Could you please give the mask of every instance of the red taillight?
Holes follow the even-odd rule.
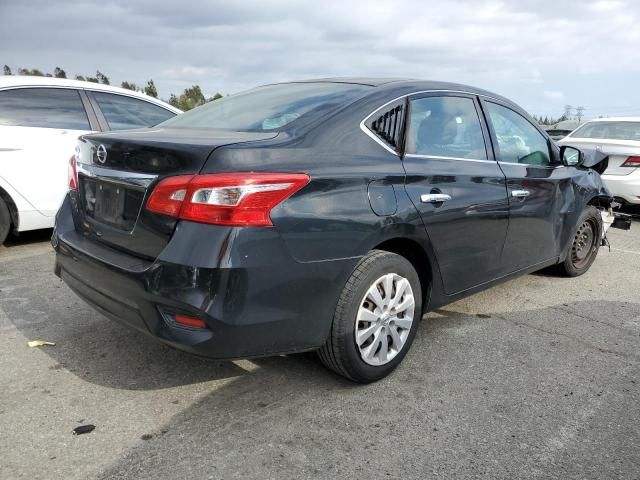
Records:
[[[205,328],[206,326],[205,322],[200,319],[183,315],[175,315],[174,318],[177,324],[190,327],[197,328]]]
[[[196,222],[237,226],[271,226],[270,212],[277,205],[307,184],[310,180],[307,174],[276,173],[250,173],[232,173],[169,177],[161,181],[154,189],[147,203],[147,208],[153,212]]]
[[[68,186],[70,190],[77,191],[78,189],[78,178],[76,164],[76,159],[74,154],[69,160],[68,167]]]
[[[189,183],[194,175],[169,177],[163,180],[156,186],[147,202],[147,209],[155,213],[159,213],[173,217],[178,217],[187,193]]]
[[[627,158],[627,160],[620,166],[625,167],[640,167],[640,157],[638,156],[631,156]]]

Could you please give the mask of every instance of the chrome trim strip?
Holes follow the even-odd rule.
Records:
[[[360,123],[360,129],[367,135],[375,141],[386,150],[391,153],[399,157],[401,156],[394,150],[380,139],[376,134],[372,132],[369,128],[365,126],[365,122],[371,115]]]
[[[459,90],[434,89],[436,90],[424,90],[408,93],[397,97],[387,102],[373,111],[360,122],[360,129],[366,134],[380,145],[386,150],[400,158],[400,154],[387,145],[364,124],[379,111],[391,104],[409,96],[427,93],[458,93],[467,95],[478,96],[498,101],[502,101],[499,99],[489,95]]]
[[[76,167],[78,175],[82,175],[105,182],[121,184],[137,190],[146,190],[151,183],[157,178],[157,175],[139,173],[115,170],[76,162]]]
[[[436,159],[441,160],[448,160],[463,161],[474,162],[489,163],[496,164],[495,160],[481,159],[471,159],[459,157],[455,157],[439,156],[432,155],[410,154],[405,154],[405,157],[414,158]]]
[[[564,167],[564,165],[555,166],[553,165],[536,165],[523,163],[507,162],[498,161],[499,164],[504,165],[511,165],[523,167],[528,168],[537,168],[554,169],[562,167]]]

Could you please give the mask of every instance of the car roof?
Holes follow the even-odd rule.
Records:
[[[182,113],[182,111],[159,99],[149,96],[144,93],[113,86],[91,82],[57,78],[52,77],[30,76],[10,75],[0,76],[0,89],[19,87],[44,87],[73,88],[105,92],[115,93],[141,99],[163,107],[175,113]]]
[[[621,121],[630,122],[640,122],[640,116],[629,116],[627,117],[618,117],[598,118],[590,120],[589,119],[589,123],[594,122],[623,122]]]
[[[449,82],[424,80],[409,78],[396,77],[331,77],[327,78],[323,78],[299,80],[279,83],[279,84],[296,83],[341,83],[365,85],[375,87],[375,91],[384,90],[403,96],[417,92],[444,91],[466,93],[483,96],[496,99],[509,104],[522,110],[519,106],[512,101],[495,93],[475,87],[467,85]]]

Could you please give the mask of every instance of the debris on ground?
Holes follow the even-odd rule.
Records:
[[[42,340],[32,340],[34,341],[30,341],[26,344],[31,348],[45,346],[56,346],[55,342],[44,341]]]
[[[89,424],[85,425],[82,425],[77,427],[73,429],[73,435],[79,435],[89,433],[93,431],[96,428],[95,425]]]

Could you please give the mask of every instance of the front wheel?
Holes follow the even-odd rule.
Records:
[[[589,205],[582,213],[577,223],[573,238],[565,259],[560,265],[560,270],[566,275],[572,277],[579,276],[587,272],[595,260],[600,247],[603,227],[602,217],[600,211],[595,207]]]
[[[347,282],[338,301],[329,338],[319,353],[320,359],[330,369],[356,382],[369,383],[385,377],[402,361],[412,343],[422,312],[422,292],[418,275],[410,262],[402,256],[390,252],[373,250],[362,259]]]

